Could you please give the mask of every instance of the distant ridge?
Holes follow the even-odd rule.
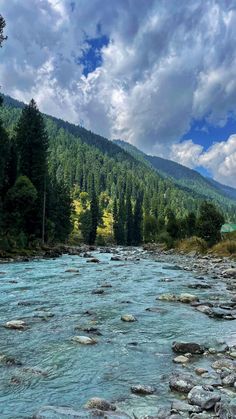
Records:
[[[134,146],[128,143],[121,140],[114,140],[115,143],[121,147],[122,147],[132,155],[137,157],[137,158],[147,162],[154,168],[163,176],[170,178],[177,184],[180,186],[188,188],[188,189],[198,193],[203,193],[202,187],[205,191],[205,196],[210,198],[214,198],[218,194],[236,201],[236,189],[220,183],[210,178],[205,177],[195,170],[189,168],[173,161],[156,156],[147,155]]]

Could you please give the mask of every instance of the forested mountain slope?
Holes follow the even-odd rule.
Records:
[[[211,199],[215,200],[223,205],[227,202],[236,202],[236,189],[230,187],[219,183],[210,178],[206,178],[196,171],[182,165],[173,161],[155,156],[151,156],[144,153],[135,147],[121,140],[116,140],[113,142],[122,147],[133,156],[144,162],[146,161],[149,166],[155,168],[163,177],[172,179],[175,184],[188,190],[205,197],[207,199]]]
[[[152,167],[151,162],[147,162],[145,155],[138,156],[126,151],[118,145],[79,126],[74,125],[56,118],[44,115],[49,140],[49,146],[48,159],[49,171],[57,178],[59,182],[63,181],[70,187],[76,198],[83,191],[88,193],[91,189],[91,183],[94,178],[96,192],[104,208],[110,205],[116,199],[121,202],[121,197],[129,196],[134,203],[141,194],[146,210],[158,217],[164,217],[167,208],[171,209],[178,217],[183,217],[190,211],[197,211],[202,200],[206,198],[213,199],[218,205],[222,207],[226,218],[231,220],[235,216],[236,210],[235,202],[216,192],[211,194],[203,193],[203,188],[199,187],[191,188],[189,184],[181,182],[178,186],[176,179],[172,180],[163,170],[157,173],[156,168]],[[0,110],[0,116],[7,131],[14,137],[14,129],[19,118],[24,104],[8,97],[4,97],[4,105]],[[209,184],[209,190],[215,191],[214,187]]]

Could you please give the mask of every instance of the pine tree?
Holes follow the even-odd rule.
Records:
[[[16,143],[19,155],[18,171],[20,175],[24,175],[28,177],[37,189],[40,199],[42,199],[45,183],[45,177],[47,174],[47,157],[48,139],[42,115],[40,113],[34,100],[32,99],[30,103],[23,110],[16,129]]]
[[[118,217],[117,236],[117,243],[118,245],[122,245],[125,244],[125,206],[124,197],[122,193],[120,196],[118,208]]]
[[[16,128],[16,144],[18,155],[18,171],[19,175],[27,176],[36,188],[38,196],[38,201],[37,210],[35,214],[35,233],[37,237],[44,236],[44,228],[43,228],[45,216],[44,205],[46,190],[47,166],[47,157],[48,139],[42,115],[40,113],[34,100],[32,99],[29,105],[24,108]]]
[[[138,197],[136,201],[134,209],[133,226],[133,244],[135,245],[139,245],[142,241],[142,201],[141,197]]]
[[[89,244],[92,245],[94,244],[96,239],[97,231],[99,216],[99,211],[98,200],[96,194],[94,182],[94,175],[92,179],[91,190],[91,199],[90,203],[91,223],[91,228],[89,238]]]
[[[119,227],[118,212],[117,203],[117,199],[115,198],[113,206],[113,231],[114,239],[117,244],[119,243]]]
[[[132,205],[131,200],[129,196],[127,196],[126,201],[126,221],[125,225],[126,239],[126,244],[129,246],[133,244],[133,218]]]

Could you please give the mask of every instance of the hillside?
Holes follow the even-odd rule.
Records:
[[[103,210],[112,211],[112,202],[116,199],[120,200],[122,196],[129,195],[134,203],[141,194],[145,198],[146,206],[151,213],[159,217],[164,217],[168,207],[179,218],[186,216],[189,211],[196,211],[203,200],[207,198],[211,199],[223,209],[225,216],[228,220],[234,219],[236,211],[236,203],[217,191],[217,188],[208,183],[208,189],[196,183],[192,188],[191,183],[185,179],[176,179],[164,170],[158,170],[145,154],[133,149],[124,150],[124,144],[117,144],[84,128],[44,114],[45,123],[49,138],[48,164],[50,173],[60,182],[65,182],[72,192],[76,200],[81,192],[89,192],[91,188],[91,179],[94,178],[96,191],[103,206]],[[4,105],[0,110],[0,117],[10,136],[14,136],[14,130],[24,105],[14,99],[4,96]],[[200,180],[204,179],[199,175]]]
[[[114,142],[125,150],[129,152],[132,156],[137,158],[141,161],[147,163],[149,167],[153,167],[160,175],[171,180],[180,187],[188,190],[205,197],[207,199],[213,199],[223,205],[227,202],[236,203],[236,189],[230,187],[219,183],[210,178],[206,178],[196,171],[188,168],[180,164],[173,161],[155,156],[151,156],[144,153],[132,145],[120,140],[115,140]]]

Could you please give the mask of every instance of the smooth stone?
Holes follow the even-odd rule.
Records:
[[[209,390],[205,387],[201,386],[194,386],[190,391],[188,395],[188,400],[191,404],[199,406],[201,409],[208,410],[214,407],[216,403],[220,401],[221,397],[221,396],[217,394],[213,391]]]
[[[8,355],[1,354],[0,357],[0,363],[4,364],[8,366],[22,366],[22,362],[18,360],[11,356],[6,356]]]
[[[185,363],[189,362],[189,358],[185,356],[181,355],[176,357],[173,359],[174,364],[175,363],[185,364]]]
[[[116,406],[108,401],[104,399],[95,397],[89,400],[84,407],[88,409],[97,409],[103,411],[114,411],[116,410]]]
[[[133,322],[137,321],[136,317],[131,314],[125,314],[121,316],[121,320],[125,322]]]
[[[236,364],[231,360],[225,359],[221,359],[216,361],[211,365],[213,369],[222,369],[226,368],[227,369],[232,370],[236,369]]]
[[[236,279],[236,268],[231,268],[224,270],[222,273],[222,275],[226,278],[232,278]]]
[[[176,373],[171,376],[169,383],[170,389],[179,392],[184,393],[188,393],[196,384],[196,383],[192,376],[190,376],[183,374]]]
[[[155,388],[151,386],[141,385],[134,385],[136,386],[131,386],[131,392],[135,394],[142,395],[150,395],[154,393],[155,392]]]
[[[96,258],[92,258],[88,260],[85,262],[92,263],[99,263],[100,261],[100,260]]]
[[[210,315],[211,311],[211,308],[207,305],[200,305],[196,307],[196,310],[204,314]]]
[[[215,404],[215,412],[219,418],[220,419],[232,419],[236,418],[236,397],[235,397],[231,400],[225,400]]]
[[[177,353],[182,353],[199,354],[203,354],[205,349],[204,347],[197,343],[191,342],[173,342],[172,345],[172,350]]]
[[[3,326],[6,328],[18,330],[24,330],[26,327],[26,323],[22,320],[11,320],[13,321],[9,321]]]
[[[112,256],[110,260],[113,261],[122,261],[121,257],[117,256]]]
[[[95,289],[97,290],[93,290],[92,293],[92,294],[97,295],[101,295],[105,293],[104,289]]]
[[[195,370],[196,374],[201,375],[209,372],[207,371],[209,370],[202,368],[196,368]]]
[[[198,413],[202,411],[202,410],[199,406],[195,406],[191,405],[188,403],[183,401],[177,400],[172,403],[171,410],[185,412],[194,413]]]
[[[75,336],[71,338],[72,341],[80,344],[87,345],[93,345],[97,343],[97,340],[96,339],[85,336]]]
[[[183,303],[188,303],[190,304],[192,302],[199,301],[199,298],[196,296],[191,294],[185,293],[181,294],[180,295],[178,298],[178,302],[179,301]]]
[[[226,386],[233,387],[235,382],[236,382],[236,374],[234,373],[232,373],[228,375],[224,378],[223,377],[222,384]]]
[[[77,269],[72,268],[65,270],[65,273],[79,273],[79,270]]]

